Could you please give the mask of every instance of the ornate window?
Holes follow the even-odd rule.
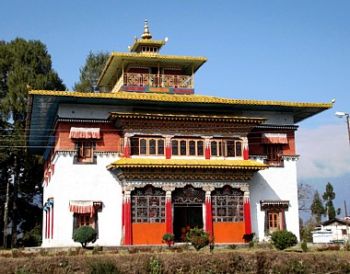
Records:
[[[214,222],[242,222],[244,218],[243,209],[243,192],[237,189],[234,189],[229,186],[224,187],[216,190],[212,193],[212,213]]]
[[[74,158],[74,164],[91,164],[96,163],[96,159],[94,156],[95,145],[95,141],[89,140],[78,140],[75,145],[76,145],[77,154],[76,155]]]
[[[289,206],[289,201],[275,200],[264,200],[260,202],[261,206],[261,209],[265,211],[265,233],[268,234],[278,230],[283,230],[286,228],[285,225],[285,210],[287,210]]]
[[[203,140],[199,139],[173,139],[172,142],[172,155],[191,156],[203,156],[204,154],[203,146],[204,146]]]
[[[203,204],[205,201],[205,192],[201,189],[192,187],[191,185],[188,185],[183,188],[178,188],[173,192],[173,196],[172,200],[174,204],[183,205],[192,204],[190,205],[197,204]]]
[[[267,156],[266,163],[271,166],[275,166],[278,167],[283,166],[283,162],[282,155],[283,154],[282,145],[278,144],[269,144],[265,145],[265,151]]]
[[[82,226],[90,226],[95,229],[98,234],[98,213],[102,208],[102,202],[87,202],[91,204],[92,205],[86,206],[82,206],[76,203],[70,204],[70,209],[73,213],[73,232],[74,234],[74,230]],[[78,203],[81,202],[80,200]]]
[[[241,157],[242,155],[242,140],[236,139],[212,139],[211,142],[211,155],[215,157]]]
[[[164,155],[164,140],[163,138],[155,137],[154,138],[150,137],[135,137],[131,138],[131,154],[134,155]]]
[[[132,193],[132,221],[135,223],[161,223],[165,222],[165,191],[158,188],[155,188],[149,185],[143,188],[134,190]]]

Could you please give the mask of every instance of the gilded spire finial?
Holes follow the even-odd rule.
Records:
[[[148,21],[149,20],[145,19],[144,24],[144,31],[142,35],[141,36],[142,39],[152,39],[152,36],[149,30]]]

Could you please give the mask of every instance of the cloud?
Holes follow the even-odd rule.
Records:
[[[350,172],[350,149],[347,132],[346,125],[342,124],[337,124],[333,125],[325,125],[311,129],[299,128],[296,138],[297,150],[297,154],[300,154],[300,158],[298,162],[298,177],[301,179],[315,178],[334,177],[342,176]]]

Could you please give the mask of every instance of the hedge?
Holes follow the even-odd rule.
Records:
[[[115,269],[115,273],[255,273],[259,274],[276,273],[350,273],[350,253],[345,251],[341,251],[306,253],[294,253],[270,251],[245,252],[233,250],[235,251],[222,251],[211,254],[206,251],[196,252],[192,251],[188,251],[177,253],[150,253],[118,254],[117,252],[106,254],[93,255],[89,253],[74,255],[57,255],[43,256],[36,254],[21,256],[15,258],[5,257],[0,257],[0,273],[92,273],[97,269]]]

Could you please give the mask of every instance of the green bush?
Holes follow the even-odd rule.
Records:
[[[77,242],[81,243],[82,247],[85,248],[87,244],[87,243],[96,241],[97,233],[92,227],[88,226],[82,226],[80,227],[74,231],[73,235],[73,239],[76,243]]]
[[[304,240],[301,244],[301,249],[304,251],[302,252],[307,252],[308,250],[307,242]]]
[[[148,273],[153,274],[161,274],[162,272],[162,266],[160,262],[157,258],[154,258],[152,257],[149,262],[148,271]]]
[[[100,262],[95,262],[90,264],[90,274],[113,274],[120,273],[120,272],[117,268],[112,262],[105,261],[98,261]]]
[[[209,234],[207,233],[202,229],[196,228],[192,228],[194,229],[190,229],[190,231],[186,234],[186,238],[194,247],[197,251],[206,246],[209,244]]]
[[[169,247],[173,245],[174,243],[174,234],[169,233],[165,233],[162,238],[163,242],[167,244],[168,246]]]
[[[24,247],[25,246],[29,247],[34,246],[40,246],[42,242],[42,238],[41,233],[42,235],[42,230],[40,225],[36,225],[32,230],[25,232],[22,240],[23,240]]]
[[[293,233],[289,231],[284,230],[282,231],[276,231],[271,234],[271,239],[273,244],[277,249],[282,250],[287,249],[285,248],[291,247],[297,244],[297,238]]]

